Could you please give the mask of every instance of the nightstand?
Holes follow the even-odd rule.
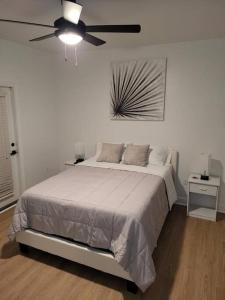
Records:
[[[76,160],[72,160],[70,161],[66,161],[64,164],[66,168],[66,169],[71,167],[75,167],[76,165],[77,164],[83,161],[84,161],[84,160],[77,162],[74,161]]]
[[[192,174],[189,176],[188,183],[188,189],[187,210],[187,215],[190,216],[209,220],[214,221],[216,221],[217,210],[218,206],[219,191],[220,185],[220,177],[218,177],[210,176],[209,180],[202,180],[200,179],[200,175]],[[211,196],[215,198],[215,208],[209,208],[197,205],[193,205],[191,202],[191,193],[201,194],[204,195]]]

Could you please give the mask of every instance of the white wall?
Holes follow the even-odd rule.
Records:
[[[74,157],[73,146],[75,141],[80,140],[86,142],[88,155],[93,153],[96,142],[100,140],[115,141],[132,141],[138,143],[144,143],[148,142],[153,145],[171,145],[179,151],[179,195],[182,200],[185,196],[185,187],[184,183],[189,173],[191,163],[195,155],[203,151],[211,153],[216,162],[216,172],[221,173],[223,178],[220,206],[225,212],[225,189],[224,185],[225,147],[225,39],[144,47],[132,49],[125,49],[103,50],[99,48],[95,51],[79,53],[79,67],[74,67],[69,63],[64,63],[62,54],[54,60],[51,53],[43,52],[11,42],[0,40],[0,85],[7,83],[15,86],[15,96],[20,144],[20,156],[24,166],[24,186],[28,187],[58,172],[59,161],[62,169],[64,161]],[[109,116],[110,62],[116,60],[123,60],[135,58],[147,58],[150,57],[168,57],[165,121],[157,122],[111,121]]]
[[[80,140],[86,142],[88,154],[93,151],[95,143],[100,140],[123,141],[132,141],[138,143],[144,143],[148,142],[153,145],[171,145],[179,151],[179,169],[178,174],[180,183],[178,192],[181,199],[185,197],[185,187],[184,182],[187,178],[190,171],[190,165],[195,155],[203,151],[211,153],[217,164],[217,170],[223,177],[223,182],[220,209],[225,210],[225,190],[224,186],[225,170],[225,52],[225,39],[220,40],[213,40],[172,44],[130,49],[104,50],[98,47],[98,51],[86,52],[79,56],[79,65],[76,69],[70,63],[65,64],[60,57],[58,68],[60,73],[58,106],[59,112],[59,138],[60,162],[62,167],[64,161],[73,158],[73,145],[76,140]],[[165,115],[165,121],[161,122],[147,121],[111,121],[109,117],[110,62],[114,60],[123,60],[135,58],[147,58],[150,57],[168,57],[167,74],[167,81]]]
[[[55,85],[56,87],[55,72],[52,70],[54,65],[50,55],[18,44],[2,40],[0,40],[0,85],[7,85],[15,87],[15,99],[17,118],[17,125],[19,140],[19,155],[22,163],[23,189],[31,186],[50,176],[58,171],[57,133],[56,127],[57,125],[56,98]]]

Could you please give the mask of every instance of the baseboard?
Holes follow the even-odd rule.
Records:
[[[176,204],[184,206],[187,206],[187,198],[185,197],[178,197],[178,201],[177,199]]]
[[[177,205],[186,206],[187,206],[187,201],[186,197],[178,197],[178,200],[176,202]],[[225,213],[225,208],[224,206],[220,206],[218,209],[218,212],[223,213]]]
[[[225,206],[224,208],[223,206],[219,208],[218,211],[218,212],[223,213],[225,214]]]
[[[16,206],[17,201],[18,200],[14,201],[11,203],[7,205],[5,205],[5,206],[0,208],[0,214],[1,214],[12,208]]]

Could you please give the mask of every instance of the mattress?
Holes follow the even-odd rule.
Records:
[[[68,238],[87,244],[92,247],[107,249],[113,253],[116,261],[128,272],[133,280],[142,291],[146,290],[155,279],[155,270],[152,258],[152,253],[157,244],[157,240],[170,207],[172,200],[168,201],[168,194],[172,195],[168,182],[169,171],[162,173],[165,175],[159,175],[160,171],[146,171],[145,168],[141,169],[113,166],[115,164],[99,164],[89,161],[69,169],[38,184],[24,192],[17,204],[10,229],[10,239],[14,238],[16,233],[29,228],[48,234],[52,234]]]

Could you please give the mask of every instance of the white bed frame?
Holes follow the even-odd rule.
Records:
[[[30,246],[44,251],[70,260],[93,268],[125,279],[132,282],[133,281],[128,272],[125,271],[116,261],[112,253],[97,249],[96,249],[62,238],[49,235],[42,233],[37,232],[33,230],[29,229],[16,234],[16,241],[22,245]],[[177,153],[174,149],[170,149],[171,153],[171,164],[173,168],[173,175],[174,181],[176,181],[177,167]]]

